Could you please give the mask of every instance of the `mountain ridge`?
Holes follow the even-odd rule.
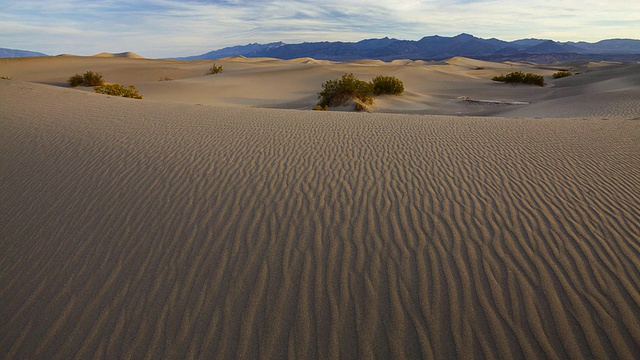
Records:
[[[0,48],[0,58],[5,58],[28,57],[32,57],[47,56],[49,55],[43,53],[31,51],[5,48]]]
[[[319,60],[348,61],[367,59],[389,61],[399,59],[422,60],[444,60],[452,57],[461,56],[492,61],[526,61],[537,62],[574,61],[614,61],[631,62],[640,61],[640,40],[618,38],[601,40],[596,42],[574,41],[560,42],[548,39],[529,38],[510,41],[506,41],[495,38],[486,39],[477,37],[470,34],[463,33],[450,37],[435,35],[425,36],[418,40],[405,40],[387,37],[365,39],[355,42],[329,41],[288,44],[280,41],[263,44],[253,43],[222,48],[198,55],[172,58],[180,60],[212,60],[235,56],[254,57],[270,57],[284,59],[304,58],[309,57]],[[50,56],[39,52],[4,48],[0,48],[0,58]]]
[[[330,41],[289,44],[282,42],[263,44],[256,43],[223,48],[199,55],[175,58],[181,60],[218,59],[231,56],[260,57],[269,57],[287,59],[309,57],[320,60],[347,61],[368,59],[388,61],[398,59],[425,60],[442,60],[457,56],[471,57],[481,59],[505,61],[509,60],[550,59],[560,61],[567,59],[574,60],[640,61],[640,40],[632,39],[606,39],[594,43],[584,42],[559,42],[554,40],[529,38],[512,41],[506,41],[494,38],[486,39],[463,33],[452,37],[435,35],[423,37],[419,40],[404,40],[386,37],[366,39],[355,42]]]

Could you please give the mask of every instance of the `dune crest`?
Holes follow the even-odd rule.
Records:
[[[132,52],[112,53],[103,52],[95,55],[93,55],[93,57],[102,58],[121,58],[140,59],[146,59],[142,56]]]

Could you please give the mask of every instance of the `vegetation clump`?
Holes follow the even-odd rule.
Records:
[[[13,78],[9,76],[0,76],[0,79],[7,80],[12,80]]]
[[[373,90],[371,83],[357,79],[352,73],[348,74],[345,73],[340,79],[329,80],[322,84],[323,90],[318,94],[319,101],[318,105],[332,107],[346,105],[351,99],[357,99],[367,104],[372,104],[373,100],[372,96]]]
[[[518,83],[529,84],[533,85],[544,86],[544,80],[543,76],[531,73],[525,73],[518,71],[517,72],[513,72],[506,75],[501,75],[493,77],[492,80],[501,82],[510,83],[514,85]]]
[[[223,70],[222,66],[216,66],[216,63],[213,63],[212,67],[207,71],[206,75],[212,75],[221,73]]]
[[[371,82],[373,87],[373,91],[374,95],[381,95],[385,94],[394,95],[399,95],[403,93],[404,89],[403,82],[396,78],[391,76],[383,76],[381,75],[374,78]]]
[[[556,79],[570,76],[574,75],[569,71],[565,70],[561,70],[553,74],[553,78]]]
[[[93,71],[87,71],[82,75],[76,74],[68,79],[68,82],[71,87],[83,86],[87,87],[100,86],[104,84],[103,76],[101,74],[92,72]]]
[[[95,92],[108,95],[124,97],[138,99],[143,99],[142,95],[139,94],[134,85],[129,85],[127,88],[119,84],[109,84],[107,85],[95,86],[94,88]]]
[[[170,77],[166,76],[165,77],[161,77],[160,76],[159,81],[170,81],[174,80]]]
[[[355,101],[354,107],[356,111],[367,110],[366,105],[373,105],[373,96],[378,95],[387,94],[400,95],[404,90],[403,82],[394,77],[382,76],[375,77],[370,83],[356,78],[352,73],[348,74],[345,73],[340,79],[329,80],[322,84],[323,89],[318,96],[319,102],[314,110],[324,110],[330,107],[334,107],[346,105],[350,101]]]
[[[318,104],[313,108],[313,110],[318,111],[328,111],[328,105],[320,106],[322,105]]]

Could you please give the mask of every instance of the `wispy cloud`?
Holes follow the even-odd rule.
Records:
[[[561,2],[541,0],[526,3],[510,0],[435,0],[393,1],[333,0],[324,1],[296,0],[222,0],[214,1],[142,0],[136,1],[42,0],[0,0],[0,46],[41,51],[51,54],[72,53],[87,55],[105,51],[135,51],[149,57],[163,57],[196,54],[226,46],[258,42],[284,41],[293,42],[328,40],[356,41],[365,38],[387,36],[406,39],[418,39],[426,35],[454,35],[465,31],[481,37],[496,37],[508,40],[529,37],[551,38],[562,41],[571,40],[597,41],[604,38],[621,37],[637,37],[640,32],[640,3],[623,0],[570,0]]]

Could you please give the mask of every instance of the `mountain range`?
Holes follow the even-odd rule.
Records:
[[[495,61],[531,61],[542,62],[592,60],[629,61],[640,61],[640,40],[630,39],[608,39],[593,43],[583,42],[560,42],[542,39],[524,39],[512,41],[505,41],[493,38],[485,39],[464,33],[453,37],[428,36],[416,41],[394,39],[390,38],[368,39],[357,42],[308,42],[296,44],[288,44],[281,42],[228,47],[200,55],[178,58],[184,60],[217,59],[232,56],[257,57],[271,57],[283,59],[310,57],[321,60],[347,61],[361,59],[374,59],[387,61],[397,59],[426,60],[442,60],[457,56],[462,56]]]
[[[0,48],[0,58],[5,58],[26,57],[49,56],[47,55],[42,53],[30,51],[20,50],[10,49],[4,48]]]
[[[388,38],[367,39],[356,42],[309,42],[294,44],[287,44],[283,42],[276,42],[264,44],[252,44],[228,47],[199,55],[175,58],[181,60],[217,59],[234,56],[255,57],[269,57],[287,59],[309,57],[321,60],[348,61],[362,59],[374,59],[388,61],[396,59],[427,60],[442,60],[457,56],[461,56],[493,61],[528,61],[540,63],[548,63],[556,61],[618,61],[631,62],[640,61],[640,40],[630,39],[608,39],[593,43],[585,42],[559,42],[551,40],[534,38],[511,41],[506,41],[494,38],[486,39],[463,33],[453,37],[427,36],[417,41]],[[45,54],[28,51],[0,48],[0,58],[9,57],[46,56]]]

